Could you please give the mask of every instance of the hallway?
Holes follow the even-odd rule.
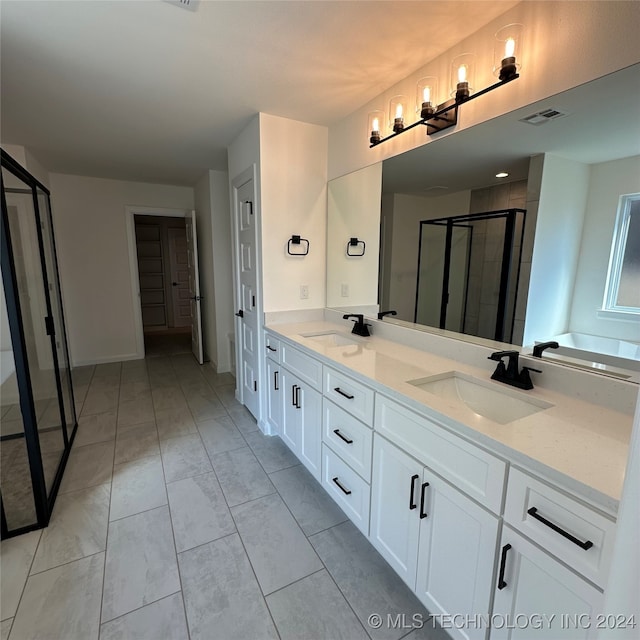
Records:
[[[151,640],[250,640],[261,638],[344,640],[422,640],[446,637],[442,630],[434,630],[422,605],[281,441],[261,435],[252,416],[234,399],[234,378],[197,365],[190,354],[78,368],[74,377],[80,424],[49,528],[2,542],[1,640],[106,640],[144,638]],[[371,614],[379,614],[385,622],[378,630],[366,623]],[[421,630],[412,627],[414,614],[426,622]],[[387,626],[387,613],[394,622]]]

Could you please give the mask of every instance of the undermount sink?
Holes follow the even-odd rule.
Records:
[[[528,398],[522,393],[509,388],[501,389],[496,388],[496,383],[481,380],[457,371],[452,371],[424,378],[408,381],[408,383],[427,392],[450,401],[461,403],[477,414],[501,424],[506,424],[552,407],[554,405],[535,398]]]
[[[325,346],[344,346],[358,344],[362,344],[359,340],[352,338],[347,334],[338,333],[338,332],[329,331],[327,332],[311,333],[299,334],[303,337],[314,341]]]

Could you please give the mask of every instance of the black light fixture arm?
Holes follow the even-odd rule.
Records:
[[[520,74],[514,74],[475,93],[464,99],[455,99],[444,103],[431,115],[427,118],[423,118],[375,142],[370,144],[370,148],[412,129],[417,126],[423,125],[427,127],[427,134],[430,135],[446,129],[457,124],[458,110],[460,105],[471,101],[485,94],[518,78]]]

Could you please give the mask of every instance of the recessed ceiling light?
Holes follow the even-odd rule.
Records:
[[[505,172],[498,172],[495,177],[498,178],[505,178],[509,176],[509,173]]]

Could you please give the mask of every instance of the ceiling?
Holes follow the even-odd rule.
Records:
[[[489,186],[503,182],[527,178],[530,157],[544,152],[587,164],[599,163],[640,154],[640,119],[637,114],[640,101],[640,63],[629,67],[467,129],[383,161],[383,190],[390,193],[406,193],[428,197],[436,197],[459,191]],[[551,107],[567,115],[536,126],[521,122],[523,118]],[[510,174],[507,180],[496,179],[495,173],[506,170]]]
[[[226,149],[255,113],[262,112],[326,126],[341,119],[515,5],[518,1],[311,1],[233,1],[201,0],[190,10],[162,0],[2,1],[0,5],[0,79],[2,143],[26,145],[50,171],[122,179],[192,185],[207,169],[227,170]]]

